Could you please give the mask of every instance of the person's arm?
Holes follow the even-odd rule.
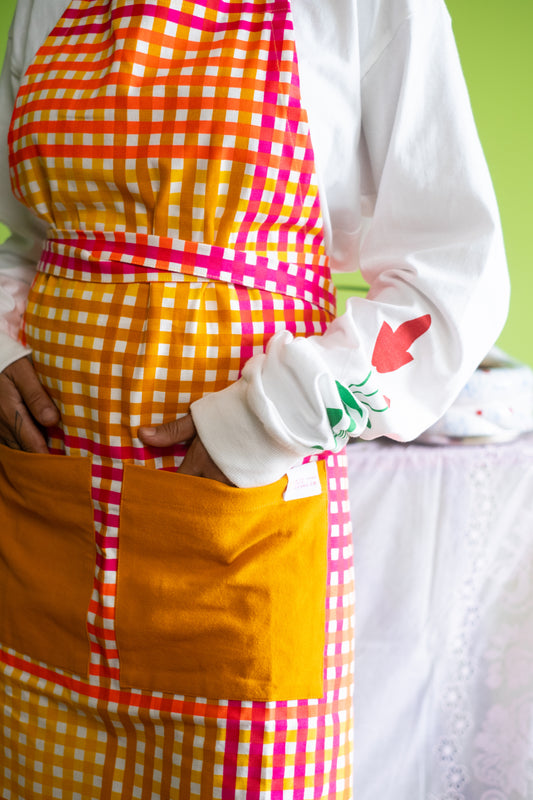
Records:
[[[33,280],[47,231],[47,225],[16,199],[11,190],[8,147],[8,134],[12,112],[21,82],[38,49],[68,4],[68,0],[18,0],[10,31],[0,79],[0,221],[11,231],[11,235],[0,247],[0,370],[30,351],[17,341],[29,287]]]
[[[478,140],[448,18],[441,3],[428,0],[404,20],[387,43],[364,68],[361,83],[363,149],[369,154],[366,167],[376,194],[364,199],[368,212],[359,255],[361,269],[371,288],[366,298],[351,298],[346,313],[331,324],[325,335],[293,339],[289,333],[276,334],[264,354],[255,356],[246,364],[241,379],[224,391],[206,396],[192,404],[192,414],[199,436],[218,467],[239,487],[272,482],[306,455],[341,448],[350,436],[374,437],[383,435],[400,440],[413,439],[446,410],[501,331],[507,312],[509,288],[499,220],[489,175]]]
[[[11,447],[39,452],[47,452],[46,443],[39,427],[58,423],[59,413],[37,378],[30,359],[31,351],[21,343],[19,336],[29,289],[33,280],[47,228],[14,198],[10,188],[10,182],[7,139],[11,115],[19,85],[24,73],[27,59],[39,45],[27,42],[29,17],[32,3],[26,1],[18,3],[16,24],[12,26],[0,81],[0,216],[0,220],[11,230],[11,235],[0,247],[0,442]],[[33,25],[32,31],[39,30],[39,36],[44,36],[46,28]],[[25,35],[16,37],[14,33],[15,29]]]
[[[2,189],[0,196],[0,220],[11,230],[11,235],[0,247],[0,372],[11,363],[29,352],[18,340],[19,332],[25,307],[28,290],[34,275],[45,231],[37,219],[15,199],[11,191],[10,182],[7,139],[11,115],[21,78],[20,65],[16,63],[16,56],[12,28],[9,36],[0,83],[0,185]]]

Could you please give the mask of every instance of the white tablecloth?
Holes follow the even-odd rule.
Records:
[[[436,447],[358,442],[347,448],[356,562],[356,657],[354,761],[355,800],[533,800],[533,437],[526,436],[509,445]]]

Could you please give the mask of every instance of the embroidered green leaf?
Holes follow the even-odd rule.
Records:
[[[334,429],[338,423],[342,420],[344,413],[342,409],[334,408],[327,408],[328,421],[332,429]]]
[[[382,408],[376,408],[364,401],[361,401],[363,405],[367,406],[370,410],[376,413],[381,413],[389,410],[389,409],[388,405]]]
[[[355,430],[357,426],[354,419],[350,416],[349,418],[350,420],[349,424],[346,430],[347,433],[351,433]]]
[[[336,381],[336,387],[343,404],[351,408],[355,409],[359,408],[351,392],[342,384],[338,381]]]
[[[358,389],[358,385],[354,384],[349,384],[349,388],[354,394],[356,393],[361,396],[366,398],[371,397],[377,395],[379,390],[377,389],[372,392],[366,393],[362,392]]]
[[[362,418],[363,412],[359,404],[354,397],[350,390],[342,384],[336,381],[337,390],[345,408],[348,414],[350,414],[349,409],[352,409],[358,413]]]
[[[361,383],[357,384],[355,384],[356,388],[358,388],[365,385],[369,380],[372,374],[372,369]]]

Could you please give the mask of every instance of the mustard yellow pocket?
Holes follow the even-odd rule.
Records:
[[[235,489],[211,480],[126,465],[121,511],[117,599],[117,636],[121,668],[121,685],[145,689],[212,698],[275,700],[321,697],[323,693],[323,666],[325,635],[325,603],[327,572],[327,495],[325,465],[319,462],[321,495],[288,501],[282,499],[287,479],[256,489]]]
[[[87,611],[93,586],[95,555],[92,508],[90,490],[90,462],[87,458],[24,453],[0,446],[0,643],[34,658],[81,675],[87,675],[90,653],[86,624]]]

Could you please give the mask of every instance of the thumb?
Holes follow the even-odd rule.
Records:
[[[180,418],[161,425],[156,428],[144,427],[140,427],[138,433],[139,439],[148,446],[167,447],[192,439],[196,433],[191,414],[187,414]]]

